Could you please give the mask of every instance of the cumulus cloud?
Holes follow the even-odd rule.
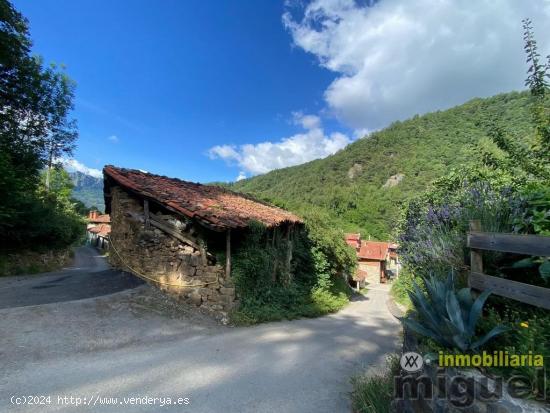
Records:
[[[241,180],[246,179],[246,173],[245,175],[244,171],[240,171],[238,177],[237,175],[236,181],[240,181]]]
[[[117,143],[119,142],[119,138],[115,135],[112,135],[107,138],[107,139],[113,143]]]
[[[550,51],[550,1],[484,0],[473,1],[467,0],[387,0],[362,2],[351,0],[314,0],[299,11],[292,2],[283,17],[283,23],[290,32],[295,45],[316,56],[320,65],[336,73],[337,77],[326,90],[324,97],[329,107],[349,126],[356,129],[379,129],[394,120],[407,118],[415,114],[450,107],[477,96],[486,96],[523,87],[526,69],[522,38],[521,18],[532,17],[541,54],[545,57]]]
[[[351,142],[347,136],[338,132],[326,134],[321,124],[321,119],[317,116],[304,114],[296,111],[293,115],[294,123],[302,127],[305,131],[282,139],[277,142],[263,142],[256,144],[247,144],[238,146],[230,145],[220,145],[212,147],[207,154],[213,159],[223,159],[231,163],[237,164],[242,170],[240,177],[246,172],[254,175],[268,172],[272,170],[300,164],[333,154]]]
[[[102,178],[103,176],[102,171],[100,170],[88,167],[82,163],[75,159],[59,159],[58,162],[62,164],[64,168],[71,172],[77,171],[97,178]]]

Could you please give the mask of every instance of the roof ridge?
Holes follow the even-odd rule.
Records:
[[[139,170],[106,165],[103,170],[105,177],[109,176],[120,185],[141,195],[154,200],[168,207],[176,212],[192,218],[196,216],[200,220],[204,220],[218,228],[234,228],[247,226],[250,221],[257,220],[269,226],[278,225],[283,222],[302,222],[298,216],[290,212],[244,193],[240,193],[219,185],[203,184],[146,172]],[[106,187],[110,181],[105,180]],[[243,202],[248,200],[251,204]]]

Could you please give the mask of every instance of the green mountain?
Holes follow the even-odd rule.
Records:
[[[405,200],[426,189],[432,181],[446,174],[449,169],[465,163],[475,155],[474,145],[484,139],[496,124],[520,139],[526,139],[532,131],[528,92],[513,92],[482,99],[477,98],[451,109],[414,117],[406,121],[394,123],[388,127],[356,141],[332,156],[297,166],[277,170],[232,184],[230,188],[270,201],[298,212],[302,211],[313,205],[327,211],[337,224],[347,231],[356,231],[380,239],[388,237],[397,219],[400,205]]]
[[[95,177],[76,171],[74,172],[68,172],[74,185],[72,196],[76,199],[81,201],[88,207],[96,206],[101,212],[105,209],[103,193],[103,179]]]

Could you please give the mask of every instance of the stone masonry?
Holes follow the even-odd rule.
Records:
[[[168,223],[172,228],[176,227],[195,247],[183,242],[171,235],[153,226],[146,227],[144,220],[144,208],[142,200],[129,194],[115,185],[111,190],[111,245],[109,260],[113,266],[148,278],[148,282],[177,297],[196,305],[219,314],[224,315],[236,305],[234,284],[226,276],[224,267],[216,263],[216,258],[207,250],[203,234],[204,230],[190,220],[163,210],[151,212],[151,217],[158,221]]]

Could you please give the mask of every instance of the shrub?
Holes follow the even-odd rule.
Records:
[[[237,324],[249,324],[302,317],[314,317],[339,310],[348,303],[351,292],[345,280],[345,274],[352,273],[355,263],[355,257],[352,250],[345,243],[341,234],[324,221],[317,219],[306,220],[306,228],[296,228],[292,237],[293,258],[289,269],[287,262],[288,241],[277,229],[269,230],[258,223],[252,223],[233,254],[233,275],[237,294],[240,300],[240,307],[232,313],[232,321]]]
[[[399,225],[399,239],[401,259],[412,272],[425,273],[432,272],[443,273],[450,268],[459,271],[465,268],[468,251],[466,247],[466,237],[470,220],[480,220],[486,232],[505,232],[511,230],[512,210],[514,203],[514,190],[509,186],[505,186],[496,178],[493,183],[477,181],[463,181],[459,184],[452,177],[439,182],[433,190],[410,202],[406,208]],[[485,254],[486,258],[491,259],[495,254]]]
[[[416,280],[413,274],[405,267],[400,273],[399,277],[396,278],[392,283],[390,292],[394,300],[398,303],[405,306],[405,307],[410,308],[412,304],[409,297],[409,292],[413,291],[413,281]]]
[[[480,332],[484,333],[498,324],[507,326],[508,330],[500,336],[498,342],[490,342],[487,347],[487,351],[507,351],[511,354],[542,354],[547,361],[550,356],[550,314],[545,310],[536,308],[523,304],[501,299],[493,299],[488,307],[486,316],[480,321]],[[508,377],[519,375],[528,377],[534,382],[536,371],[533,367],[525,366],[511,367],[491,368],[490,371]],[[536,388],[541,394],[548,394],[550,390],[550,381],[546,380],[546,388]]]
[[[85,222],[82,216],[76,212],[75,204],[70,198],[72,187],[68,174],[63,170],[57,170],[53,169],[51,177],[52,190],[48,191],[42,185],[35,191],[30,191],[18,197],[17,201],[18,207],[15,218],[11,221],[11,225],[0,226],[0,250],[9,251],[63,249],[78,241],[85,235]]]
[[[550,185],[533,184],[525,188],[520,195],[520,199],[516,202],[515,215],[513,218],[514,231],[520,233],[529,233],[550,236]]]

